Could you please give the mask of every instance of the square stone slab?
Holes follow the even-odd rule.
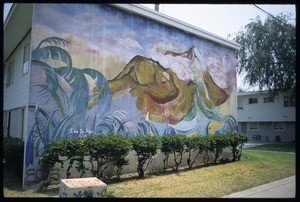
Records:
[[[65,179],[61,179],[60,187],[59,192],[59,197],[66,197],[85,198],[92,198],[97,197],[102,198],[106,196],[106,193],[107,185],[96,177],[93,177],[89,178],[79,178]]]

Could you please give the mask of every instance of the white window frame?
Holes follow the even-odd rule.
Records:
[[[273,127],[273,131],[285,131],[285,122],[273,122],[272,127]],[[283,124],[282,125],[282,126],[279,125]]]
[[[29,65],[30,51],[30,45],[29,41],[24,45],[23,50],[23,62],[22,71],[22,75],[24,75],[28,73],[29,69]]]
[[[3,127],[3,131],[4,135],[12,137],[17,137],[23,139],[24,125],[24,119],[25,107],[21,107],[19,108],[11,109],[4,112],[5,123],[3,123],[4,129]],[[15,124],[16,123],[18,124]]]
[[[259,130],[259,122],[250,122],[248,123],[249,125],[249,130],[257,130],[255,131]]]
[[[243,98],[242,97],[238,97],[237,100],[237,109],[243,109]]]

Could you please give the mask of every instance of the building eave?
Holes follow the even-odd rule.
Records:
[[[3,53],[3,60],[6,61],[16,47],[26,34],[31,28],[32,24],[32,20],[33,10],[34,4],[26,3],[14,3],[11,8],[8,14],[4,24],[3,37],[3,46],[4,44]]]
[[[256,95],[260,95],[267,94],[270,92],[267,90],[263,91],[258,91],[244,92],[239,92],[238,91],[237,96],[241,96]]]
[[[195,35],[202,38],[216,43],[220,45],[225,46],[231,49],[237,50],[241,47],[240,46],[239,44],[233,41],[228,40],[224,38],[214,34],[207,31],[194,26],[164,14],[141,5],[135,4],[111,4],[111,5],[126,11],[143,16],[150,19],[154,20],[163,24],[177,28],[184,31]]]

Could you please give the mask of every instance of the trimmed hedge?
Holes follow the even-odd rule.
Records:
[[[160,147],[160,141],[158,137],[156,136],[148,135],[144,135],[140,134],[132,138],[132,143],[133,149],[136,153],[138,160],[137,172],[138,172],[140,178],[143,178],[146,170],[151,161],[152,157],[157,153],[157,151]]]
[[[240,160],[241,156],[242,148],[244,145],[248,140],[248,136],[246,134],[234,132],[229,132],[225,134],[225,136],[227,139],[227,146],[231,148],[232,153],[233,157],[232,161]]]
[[[168,134],[161,137],[150,135],[144,135],[140,134],[134,137],[128,137],[117,134],[99,135],[91,135],[85,138],[63,139],[58,139],[50,142],[42,157],[42,164],[48,180],[52,169],[56,163],[60,163],[62,167],[68,162],[67,175],[67,179],[72,174],[68,171],[75,165],[76,170],[81,173],[81,177],[88,169],[84,166],[84,161],[89,161],[91,165],[90,171],[92,175],[100,178],[105,177],[104,172],[109,164],[117,167],[116,175],[119,179],[123,166],[128,164],[127,156],[131,150],[136,152],[138,164],[137,168],[137,172],[141,178],[145,176],[145,172],[148,166],[151,162],[152,157],[159,151],[164,154],[164,171],[167,169],[169,157],[172,156],[175,164],[171,168],[176,171],[182,163],[184,153],[188,153],[187,163],[190,169],[192,168],[198,156],[203,153],[203,163],[206,164],[210,161],[208,153],[210,150],[214,155],[213,163],[216,164],[224,148],[230,148],[232,153],[232,161],[240,160],[243,145],[248,139],[246,134],[235,132],[230,132],[225,134],[203,136],[199,134],[189,137],[178,134],[174,135]],[[194,152],[196,152],[193,158],[192,157]]]
[[[196,161],[197,157],[201,154],[203,154],[203,160],[204,164],[207,164],[209,160],[209,155],[208,155],[210,143],[211,136],[208,136],[196,135],[189,138],[186,138],[186,150],[188,153],[187,163],[190,169],[194,166],[193,165]],[[194,158],[193,160],[192,158],[192,154],[195,152],[197,152]]]
[[[106,136],[102,135],[95,135],[89,136],[85,138],[79,137],[72,139],[68,138],[62,139],[58,139],[50,142],[48,146],[45,150],[41,159],[44,170],[49,172],[47,173],[49,176],[50,169],[54,167],[55,163],[60,163],[63,169],[64,164],[68,163],[67,173],[66,174],[67,178],[70,178],[71,173],[69,172],[75,162],[76,162],[76,170],[81,173],[81,177],[87,169],[84,164],[85,160],[85,157],[89,157],[89,161],[91,165],[91,170],[90,170],[94,177],[104,177],[103,174],[107,168],[109,164],[111,164],[117,167],[117,176],[119,176],[122,170],[122,166],[127,165],[128,161],[126,158],[128,154],[132,148],[132,145],[129,137],[126,137],[119,134],[115,134],[111,133]],[[62,160],[61,156],[62,157],[66,160]]]
[[[164,170],[166,170],[166,167],[165,162],[168,162],[168,159],[170,154],[173,155],[173,159],[175,164],[175,166],[172,166],[172,169],[176,171],[177,171],[181,163],[182,163],[183,155],[186,151],[187,150],[186,145],[187,136],[182,135],[178,134],[174,135],[167,134],[167,135],[162,136],[161,141],[162,142],[161,151],[165,155],[164,162]]]

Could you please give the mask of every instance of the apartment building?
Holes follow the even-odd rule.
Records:
[[[296,105],[295,96],[290,93],[281,93],[277,96],[274,97],[269,94],[267,90],[262,92],[239,92],[237,96],[237,109],[239,130],[244,133],[248,134],[249,140],[268,141],[276,141],[289,142],[295,140],[296,109]]]

